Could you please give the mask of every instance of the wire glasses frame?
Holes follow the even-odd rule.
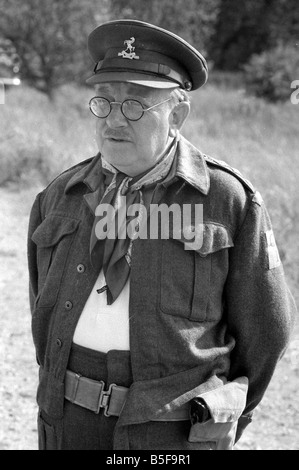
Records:
[[[122,102],[118,102],[110,101],[104,97],[96,96],[89,101],[89,108],[92,113],[97,117],[103,119],[108,117],[112,110],[112,104],[119,104],[121,111],[125,118],[131,121],[138,121],[142,117],[145,112],[150,110],[172,99],[171,97],[148,108],[144,108],[142,104],[138,100],[128,99]]]

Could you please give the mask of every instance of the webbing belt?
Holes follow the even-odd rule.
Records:
[[[120,416],[121,411],[125,403],[129,388],[118,386],[115,384],[111,384],[107,391],[105,388],[105,382],[101,381],[97,381],[82,376],[71,371],[67,370],[65,384],[65,398],[75,404],[95,412],[97,414],[99,413],[101,408],[103,408],[105,416]]]
[[[129,388],[112,384],[109,386],[108,390],[105,390],[105,381],[98,381],[82,376],[67,369],[65,381],[65,398],[72,403],[92,411],[98,414],[103,407],[104,411],[104,415],[108,417],[113,416],[120,416],[122,410],[125,404],[129,390]],[[178,409],[167,413],[160,417],[155,418],[154,421],[181,421],[190,419],[189,410],[189,405],[187,404]]]

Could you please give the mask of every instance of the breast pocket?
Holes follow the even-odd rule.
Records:
[[[61,281],[69,251],[79,224],[79,220],[56,215],[48,215],[35,231],[32,236],[32,240],[37,246],[38,283],[38,295],[36,303],[40,307],[50,307],[55,304],[61,283]]]
[[[228,270],[228,248],[233,247],[233,241],[227,229],[222,225],[214,223],[204,223],[202,227],[202,243],[200,247],[189,245],[186,250],[186,238],[163,240],[161,263],[161,277],[160,308],[163,313],[186,318],[192,321],[216,321],[221,316],[222,302],[222,293]]]

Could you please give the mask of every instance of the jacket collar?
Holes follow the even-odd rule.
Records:
[[[181,135],[178,143],[177,160],[174,170],[166,179],[163,184],[166,186],[170,185],[179,176],[196,189],[206,195],[209,191],[210,187],[210,178],[206,162],[202,153],[187,140],[183,137]]]
[[[210,181],[208,169],[203,154],[187,140],[181,136],[178,143],[177,158],[177,165],[171,173],[166,179],[163,184],[166,186],[170,185],[178,177],[180,177],[199,191],[206,195],[209,191],[210,185]],[[101,154],[99,153],[92,159],[88,165],[76,172],[68,182],[65,189],[65,193],[68,193],[75,185],[83,183],[93,192],[103,185],[103,177],[101,159]]]
[[[101,160],[101,154],[99,153],[94,157],[92,158],[88,164],[76,172],[70,179],[67,184],[65,188],[65,193],[67,193],[75,186],[82,183],[86,185],[90,190],[90,191],[94,191],[98,188],[101,183],[103,179],[102,167]]]

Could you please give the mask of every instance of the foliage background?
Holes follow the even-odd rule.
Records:
[[[36,449],[35,394],[37,371],[30,331],[30,317],[28,305],[26,254],[26,235],[29,211],[36,193],[64,169],[95,154],[97,150],[94,139],[94,119],[88,108],[88,102],[94,91],[84,85],[93,67],[86,48],[87,35],[97,24],[110,19],[135,17],[169,29],[190,41],[206,55],[210,70],[210,79],[206,86],[192,94],[192,114],[182,133],[204,152],[223,160],[240,170],[262,194],[270,214],[288,281],[298,305],[299,295],[299,219],[298,196],[299,163],[298,154],[298,119],[299,105],[291,104],[291,82],[299,79],[298,57],[299,31],[299,12],[296,0],[109,0],[0,0],[0,77],[21,76],[21,87],[5,87],[5,104],[0,104],[0,331],[0,449]],[[256,413],[256,421],[249,427],[240,444],[239,449],[299,450],[299,413],[298,392],[299,362],[299,333],[297,325],[288,350],[278,367],[270,387]]]
[[[0,76],[8,55],[18,54],[20,62],[20,74],[23,80],[51,96],[54,88],[70,81],[83,84],[92,65],[86,50],[86,40],[88,33],[97,25],[107,20],[122,18],[133,18],[156,24],[180,35],[204,53],[211,69],[235,71],[242,70],[243,65],[249,62],[252,55],[275,49],[279,45],[299,51],[299,11],[296,0],[125,0],[0,0]],[[10,47],[1,48],[1,38],[10,41]]]

